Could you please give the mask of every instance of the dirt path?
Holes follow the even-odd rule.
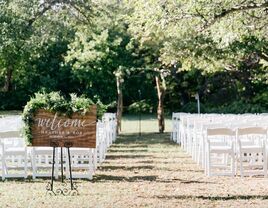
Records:
[[[106,160],[94,179],[95,183],[101,182],[115,185],[116,191],[111,195],[116,195],[113,200],[115,207],[195,207],[203,206],[206,207],[213,207],[217,206],[222,207],[252,207],[256,206],[261,207],[268,207],[268,180],[261,178],[242,178],[219,177],[207,178],[199,167],[181,150],[179,146],[169,141],[169,134],[162,135],[158,134],[149,133],[142,135],[142,139],[134,135],[124,135],[120,137],[110,150]]]

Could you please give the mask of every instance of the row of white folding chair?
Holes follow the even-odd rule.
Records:
[[[208,117],[210,118],[210,122],[215,124],[215,120],[213,123],[213,119],[216,119],[218,123],[219,118],[220,118],[224,119],[221,121],[226,123],[226,119],[231,119],[234,121],[233,125],[234,124],[238,121],[242,118],[249,122],[255,121],[256,122],[259,118],[260,122],[266,119],[267,117],[252,115],[253,114],[245,115],[239,115],[241,116],[233,115],[219,115],[215,114],[211,115],[194,115],[190,114],[186,115],[185,123],[180,130],[182,135],[183,140],[182,141],[182,146],[186,149],[188,153],[192,154],[193,158],[204,167],[204,151],[202,151],[202,147],[204,147],[204,143],[202,146],[202,142],[198,140],[202,139],[202,130],[197,134],[196,133],[195,129],[195,125],[189,125],[189,118],[193,118],[195,117],[199,119],[200,118]],[[181,119],[180,121],[182,125],[183,123],[183,119]],[[199,155],[201,151],[203,156]],[[219,126],[222,126],[221,122],[220,124],[219,122]],[[232,126],[232,124],[228,123],[228,124]],[[197,135],[198,135],[198,139],[196,139]],[[200,160],[201,156],[203,158]],[[195,143],[195,142],[199,142],[200,143]],[[246,122],[243,123],[246,124]],[[200,151],[195,151],[198,150]]]
[[[52,153],[53,148],[49,147],[41,147],[27,148],[23,142],[24,140],[19,136],[20,132],[15,130],[16,136],[12,131],[8,131],[4,133],[2,131],[2,138],[5,140],[2,140],[1,150],[2,150],[0,154],[2,163],[2,179],[9,177],[27,177],[27,167],[32,166],[33,178],[40,177],[46,177],[51,175]],[[82,148],[70,148],[71,158],[71,164],[74,169],[85,169],[86,174],[82,175],[80,170],[78,174],[75,173],[73,174],[74,178],[82,178],[80,177],[91,179],[94,171],[97,167],[97,164],[103,161],[108,148],[115,139],[116,135],[116,122],[115,115],[110,114],[108,119],[105,120],[106,124],[103,122],[97,122],[97,132],[96,149]],[[14,158],[10,161],[15,165],[16,169],[19,169],[23,164],[24,172],[20,174],[16,172],[16,174],[9,174],[8,170],[8,166],[7,162],[9,158]],[[17,147],[12,146],[12,148],[8,150],[7,145],[11,140],[11,138],[16,141],[21,141],[20,149]],[[56,154],[55,173],[55,177],[58,178],[59,160],[59,152],[56,148]],[[69,173],[68,168],[68,162],[65,151],[64,158],[67,178]],[[17,148],[15,152],[15,148]]]
[[[116,118],[116,114],[114,113],[105,113],[103,116],[102,121],[104,122],[106,131],[107,137],[109,141],[109,145],[110,145],[115,141],[116,137],[116,127],[117,123]]]
[[[186,115],[187,113],[180,112],[178,113],[172,113],[172,131],[170,139],[175,142],[179,144],[181,144],[181,140],[180,127],[180,118],[182,115]]]
[[[200,121],[205,123],[209,122],[210,123],[216,122],[211,118],[209,117],[207,118],[203,118],[199,116],[193,115],[186,115],[188,116],[184,116],[181,118],[180,133],[181,135],[179,136],[183,139],[181,139],[182,147],[187,153],[192,154],[195,136],[196,135],[194,135],[197,128],[196,127],[196,122]]]
[[[81,178],[92,179],[94,173],[99,165],[104,161],[107,151],[111,144],[115,141],[116,137],[116,119],[115,114],[109,113],[105,113],[101,121],[97,121],[96,142],[96,148],[92,149],[78,148],[71,148],[70,151],[71,155],[72,173],[73,178]],[[67,177],[69,177],[69,171],[67,165],[66,172]],[[80,169],[83,169],[85,173],[83,174]],[[74,170],[78,170],[77,172]]]
[[[175,142],[177,142],[177,134],[179,130],[178,128],[179,124],[178,126],[179,122],[178,123],[179,118],[179,114],[181,113],[174,113],[173,111],[172,116],[172,121],[171,119],[172,125],[172,131],[170,137],[171,140]]]
[[[256,124],[250,123],[246,121],[238,123],[237,121],[231,120],[230,119],[228,123],[218,120],[219,121],[214,121],[212,122],[208,120],[196,120],[194,126],[192,133],[193,133],[193,137],[191,146],[192,150],[190,153],[195,161],[203,167],[204,167],[204,138],[203,134],[205,133],[204,130],[209,127],[210,128],[218,128],[222,127],[236,129],[240,127],[256,126]]]
[[[4,132],[0,132],[1,144],[1,149],[0,160],[2,164],[1,169],[2,167],[2,180],[5,180],[7,178],[27,178],[29,169],[32,169],[32,176],[34,180],[37,177],[47,177],[51,176],[52,154],[53,147],[27,147],[24,142],[24,140],[21,136],[20,131],[8,131]],[[58,158],[59,158],[57,149],[56,148],[55,176],[58,179],[58,172],[59,162]]]
[[[267,129],[263,127],[242,127],[235,130],[231,128],[223,128],[208,128],[206,131],[206,159],[205,172],[208,176],[215,175],[228,175],[235,176],[237,173],[237,169],[240,169],[240,175],[242,178],[245,174],[248,175],[262,175],[267,176],[267,149],[266,145],[267,139]],[[217,172],[212,172],[213,167],[216,168],[225,168],[229,166],[230,168],[229,172],[224,169],[224,171]],[[219,155],[223,156],[220,161],[216,156],[217,163],[213,166],[212,157],[213,154],[218,156]],[[244,167],[245,163],[250,170],[245,171]],[[230,159],[230,162],[227,160]]]
[[[259,121],[256,119],[256,115],[252,114],[248,115],[236,115],[230,114],[232,115],[218,114],[184,114],[186,115],[182,115],[179,121],[176,121],[177,125],[181,126],[179,131],[177,134],[180,139],[181,137],[181,143],[182,147],[189,153],[191,153],[191,146],[188,145],[191,144],[191,139],[193,138],[191,135],[195,120],[198,119],[208,119],[212,121],[210,122],[215,122],[219,123],[222,118],[222,122],[224,123],[227,119],[229,123],[230,120],[241,120],[241,119],[249,121],[250,119],[255,121],[255,122]],[[258,116],[257,118],[259,119],[263,119],[264,121],[265,117],[263,116]],[[176,132],[172,132],[173,135]],[[180,142],[176,142],[179,143],[180,143]]]
[[[201,128],[199,129],[196,128],[196,124],[197,124],[196,122],[192,130],[191,131],[192,135],[188,134],[190,133],[187,134],[188,140],[187,145],[192,148],[189,152],[195,160],[199,163],[201,162],[200,157],[201,157],[200,152],[204,152],[202,150],[204,147],[204,145],[202,141],[202,131],[203,127],[201,126]],[[218,123],[218,126],[224,126],[224,124]],[[212,124],[208,121],[207,125],[211,125]],[[217,125],[214,121],[213,124],[217,126]],[[205,124],[206,123],[201,122],[202,125]],[[200,163],[203,165],[204,165],[204,163]],[[231,124],[227,125],[228,126]],[[189,139],[190,138],[192,139]]]
[[[72,171],[72,178],[82,178],[91,180],[93,176],[94,170],[94,148],[70,148],[70,160]],[[30,147],[31,151],[32,176],[34,180],[37,177],[50,177],[51,175],[52,160],[53,148],[51,147]],[[67,149],[63,148],[55,148],[55,159],[54,174],[55,178],[58,178],[60,173],[61,165],[63,165],[64,175],[68,178],[70,177],[69,172],[69,161]],[[62,159],[63,163],[61,164],[61,150],[62,152]]]
[[[204,130],[209,127],[212,128],[214,125],[214,128],[219,127],[217,128],[223,127],[235,129],[242,127],[255,126],[251,123],[244,122],[240,123],[235,123],[229,122],[231,123],[212,122],[214,123],[207,121],[208,122],[201,121],[199,124],[198,121],[196,121],[192,133],[193,134],[192,139],[193,140],[187,139],[193,142],[192,143],[188,145],[191,146],[192,150],[190,153],[195,161],[203,167],[204,167],[205,163],[204,162],[204,138],[203,133],[204,135]]]
[[[98,125],[97,130],[97,140],[96,149],[97,153],[95,154],[96,156],[95,163],[97,168],[97,165],[102,163],[105,159],[107,150],[108,150],[109,144],[109,138],[107,136],[108,134],[104,131],[106,130],[105,125],[105,123],[101,121],[99,121],[97,125]]]
[[[97,168],[105,159],[106,154],[108,149],[112,143],[116,140],[116,117],[114,113],[105,113],[101,121],[97,121],[96,149],[72,148],[70,149],[71,157],[71,161],[73,172],[72,174],[74,178],[83,178],[92,179],[92,177]],[[84,169],[86,174],[82,174],[81,171],[75,172],[76,168],[78,170]],[[68,166],[67,167],[66,172],[67,178],[69,175]]]

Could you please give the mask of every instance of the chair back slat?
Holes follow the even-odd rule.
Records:
[[[237,130],[237,134],[240,135],[244,135],[255,134],[259,134],[263,135],[267,134],[267,130],[265,128],[259,127],[248,127],[246,128],[238,128]]]
[[[225,128],[215,128],[211,129],[207,129],[207,135],[210,136],[224,135],[229,136],[233,136],[235,135],[235,131],[231,130],[233,129]]]

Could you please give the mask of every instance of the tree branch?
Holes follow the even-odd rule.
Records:
[[[258,54],[260,57],[262,59],[268,62],[268,55],[262,52]]]
[[[268,1],[267,1],[263,3],[253,3],[246,5],[242,5],[236,6],[226,10],[227,9],[223,9],[221,13],[214,15],[213,19],[209,22],[206,23],[201,30],[201,32],[205,30],[214,24],[218,21],[227,16],[230,14],[242,11],[254,10],[255,9],[268,8]]]
[[[27,26],[25,28],[25,33],[22,34],[27,34],[27,30],[31,28],[31,27],[37,19],[41,17],[43,15],[55,5],[58,3],[61,3],[65,1],[63,0],[52,0],[52,1],[41,4],[39,9],[36,13],[32,18],[28,20]],[[25,44],[26,42],[24,41],[21,45],[17,47],[17,51],[20,51]],[[26,37],[21,37],[21,39],[26,39]]]
[[[32,26],[35,21],[40,17],[43,15],[55,5],[59,3],[64,3],[64,0],[54,0],[50,1],[51,2],[41,4],[40,7],[39,11],[28,21],[28,27]]]

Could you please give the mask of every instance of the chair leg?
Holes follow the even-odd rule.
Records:
[[[27,172],[28,160],[27,147],[25,147],[24,162],[24,177],[26,180],[27,176]]]
[[[201,163],[202,158],[201,157],[202,151],[201,146],[203,146],[199,143],[198,149],[197,152],[197,162],[200,166],[200,163],[202,166],[202,161]]]
[[[4,182],[7,171],[6,169],[7,167],[6,166],[4,153],[3,151],[2,160],[2,179]]]
[[[4,158],[3,154],[1,158],[2,164],[2,179],[4,182],[5,178],[5,165]]]
[[[35,158],[36,160],[35,155],[35,151],[36,150],[32,149],[31,158],[32,172],[32,178],[35,179],[36,179],[36,161]]]
[[[211,177],[211,155],[209,150],[208,149],[207,158],[207,173],[208,177]]]
[[[204,148],[203,153],[204,157],[202,159],[202,166],[204,169],[205,175],[208,175],[207,168],[208,167],[207,164],[207,153],[208,155],[207,150],[205,146],[205,150]]]
[[[232,177],[236,176],[235,175],[235,156],[234,151],[232,151],[231,156],[231,163]]]
[[[89,159],[89,163],[88,166],[89,164],[88,169],[88,179],[91,180],[92,180],[93,172],[93,164],[94,166],[93,155],[94,157],[93,152],[95,150],[92,150],[90,149]]]
[[[223,154],[223,164],[227,166],[228,162],[228,158],[229,154]]]
[[[264,177],[267,177],[267,156],[265,146],[263,149],[263,163]]]
[[[240,164],[240,176],[243,177],[244,176],[243,169],[243,163],[242,165],[243,161],[243,154],[240,150],[240,156],[239,160]]]

